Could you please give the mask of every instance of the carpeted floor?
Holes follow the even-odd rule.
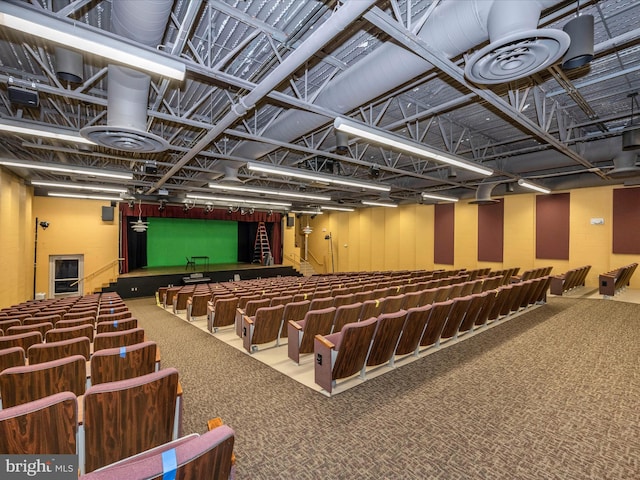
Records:
[[[640,396],[640,304],[583,299],[551,298],[548,304],[488,331],[384,375],[331,398],[324,397],[157,307],[151,298],[126,301],[150,339],[160,343],[163,367],[173,366],[179,369],[185,397],[185,433],[206,431],[206,420],[219,416],[236,431],[237,477],[246,479],[640,479],[640,415],[637,403]]]

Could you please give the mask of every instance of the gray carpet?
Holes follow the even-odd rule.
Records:
[[[219,416],[236,431],[237,479],[635,479],[640,478],[640,305],[612,301],[553,298],[548,304],[476,336],[330,398],[314,392],[155,306],[153,298],[126,301],[150,339],[160,343],[163,367],[174,366],[179,370],[185,398],[185,433],[205,431],[207,419]]]

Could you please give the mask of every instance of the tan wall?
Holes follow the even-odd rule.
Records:
[[[477,262],[477,206],[465,201],[455,204],[455,268],[470,268],[490,267],[496,269],[519,266],[522,271],[551,264],[554,273],[561,273],[569,269],[588,264],[593,266],[586,285],[597,287],[597,274],[640,260],[638,256],[612,254],[612,230],[613,186],[571,190],[570,245],[569,260],[535,259],[535,194],[510,195],[504,198],[504,259],[502,263]],[[316,268],[320,272],[331,272],[331,260],[328,243],[323,237],[330,231],[332,235],[335,271],[368,271],[381,270],[451,268],[449,265],[437,265],[433,263],[434,205],[402,205],[395,209],[380,207],[362,208],[350,213],[327,213],[308,220],[314,231],[309,237],[309,252],[321,262]],[[635,275],[630,285],[634,288],[640,288],[640,275]],[[590,218],[604,218],[605,225],[591,225]],[[306,224],[306,216],[298,220]]]
[[[38,240],[38,262],[36,288],[37,292],[45,292],[49,298],[52,294],[49,287],[49,255],[84,255],[84,275],[89,277],[84,282],[83,293],[92,293],[117,278],[118,270],[118,257],[119,233],[117,217],[113,222],[102,222],[101,217],[101,207],[109,204],[104,201],[71,199],[47,197],[33,197],[33,216],[38,217],[40,221],[47,221],[50,225],[47,230],[39,229]],[[92,275],[100,270],[100,274]]]
[[[0,262],[2,266],[2,275],[0,275],[0,307],[10,306],[33,298],[33,270],[35,225],[32,214],[32,189],[24,184],[23,180],[0,167]]]

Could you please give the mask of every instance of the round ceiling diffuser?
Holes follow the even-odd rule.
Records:
[[[80,132],[83,137],[99,145],[115,149],[140,153],[153,153],[165,151],[169,147],[169,143],[163,138],[148,132],[116,125],[112,126],[105,125],[103,126],[94,126],[82,128]]]
[[[501,84],[529,76],[554,64],[564,55],[570,45],[570,38],[564,31],[552,29],[533,29],[535,30],[520,31],[505,36],[479,50],[468,59],[465,66],[465,76],[474,83],[483,84]]]

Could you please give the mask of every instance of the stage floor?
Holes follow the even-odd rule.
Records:
[[[136,269],[124,274],[119,274],[119,278],[142,277],[149,276],[174,275],[178,274],[187,276],[193,273],[203,273],[227,271],[263,269],[278,268],[282,268],[282,265],[278,265],[264,266],[259,264],[243,263],[227,263],[225,264],[210,264],[207,269],[202,265],[197,265],[195,269],[186,269],[185,265],[175,266],[153,267],[147,267]]]

